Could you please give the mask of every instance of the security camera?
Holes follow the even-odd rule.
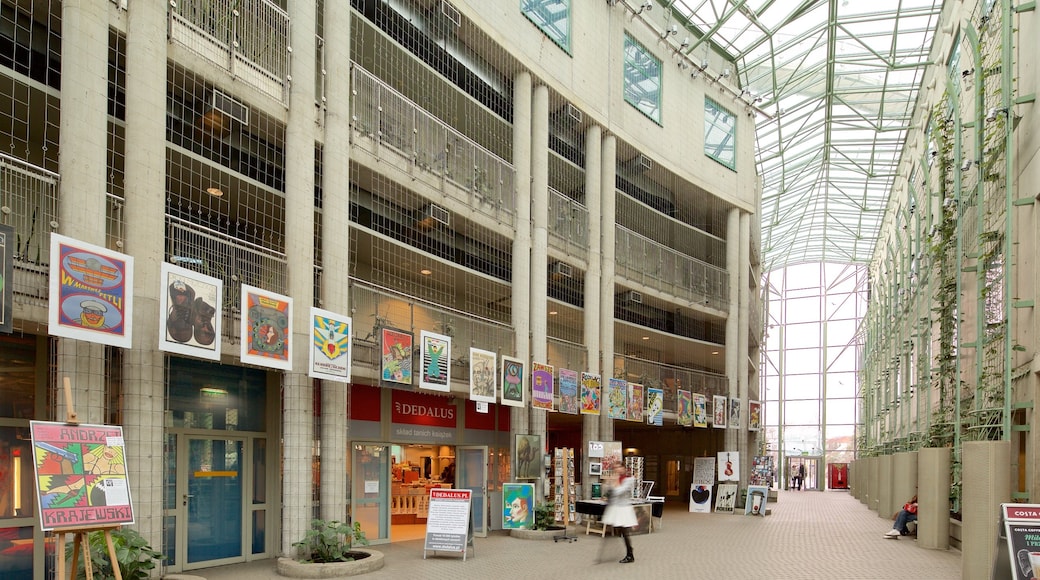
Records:
[[[965,159],[961,167],[961,171],[966,171],[970,169],[972,164],[972,160],[970,159]]]
[[[645,0],[642,4],[636,14],[641,14],[645,11],[647,12],[651,11],[653,6],[651,0]]]
[[[690,39],[689,37],[685,37],[682,42],[680,46],[682,47],[680,48],[685,48],[689,46],[690,44]]]

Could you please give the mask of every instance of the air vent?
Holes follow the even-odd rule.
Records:
[[[436,227],[438,224],[446,226],[450,226],[450,211],[436,204],[431,203],[421,209],[417,220],[416,225],[423,229],[430,229]]]
[[[629,303],[642,304],[643,302],[643,295],[639,292],[631,290],[625,294],[626,298]]]
[[[446,1],[442,1],[441,8],[442,14],[446,17],[458,27],[461,26],[461,16],[458,10],[450,3]]]
[[[583,119],[582,111],[573,105],[568,103],[565,108],[566,114],[569,119],[576,123],[580,124]]]
[[[223,115],[244,125],[248,125],[249,121],[249,109],[245,104],[234,99],[218,90],[214,90],[211,95],[210,105],[213,110],[221,112]]]
[[[643,154],[640,154],[635,157],[623,163],[623,167],[630,173],[644,173],[651,170],[653,167],[653,161],[647,156]]]
[[[573,267],[569,264],[562,262],[555,262],[553,269],[553,273],[562,277],[571,278],[573,275]]]

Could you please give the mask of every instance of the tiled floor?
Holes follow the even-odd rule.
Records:
[[[422,539],[372,547],[385,554],[385,567],[363,578],[412,578],[455,580],[470,578],[499,580],[515,578],[693,578],[709,580],[816,580],[831,579],[886,580],[892,578],[911,578],[915,580],[956,580],[961,578],[961,554],[957,551],[937,551],[920,548],[913,539],[885,540],[883,535],[892,525],[845,492],[782,491],[768,518],[724,514],[691,514],[679,503],[669,504],[660,529],[649,535],[633,536],[636,561],[628,565],[616,562],[624,555],[620,537],[587,536],[577,531],[578,542],[561,542],[520,540],[495,531],[488,538],[477,538],[465,562],[460,555],[430,555],[424,561]],[[192,571],[208,580],[278,580],[273,560]],[[605,563],[596,563],[601,548],[605,548]]]

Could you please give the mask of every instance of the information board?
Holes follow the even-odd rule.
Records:
[[[462,552],[465,561],[467,545],[472,544],[472,532],[470,512],[471,507],[472,491],[468,489],[436,489],[431,489],[424,548],[424,560],[428,551]]]
[[[1040,578],[1040,504],[1002,504],[1003,514],[1013,580],[1035,580]]]
[[[52,422],[30,421],[41,528],[46,531],[68,528],[83,528],[135,523],[127,474],[122,428],[118,426],[96,425],[74,425]]]

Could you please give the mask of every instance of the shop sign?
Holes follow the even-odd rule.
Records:
[[[458,414],[458,409],[452,399],[398,390],[393,390],[391,408],[392,436],[395,440],[410,440],[451,442],[455,440]]]
[[[1040,504],[1002,504],[1002,508],[1013,580],[1030,580],[1040,577]]]
[[[467,546],[472,545],[471,490],[465,489],[431,489],[424,549],[424,559],[427,551],[462,552],[465,560]]]

